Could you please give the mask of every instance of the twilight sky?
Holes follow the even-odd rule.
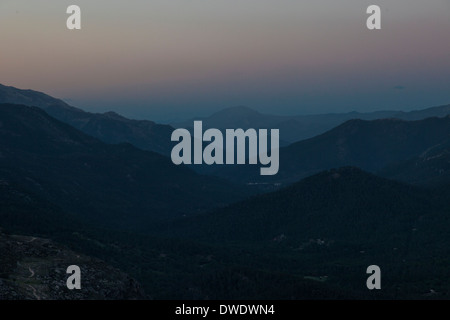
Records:
[[[0,84],[42,91],[89,111],[100,112],[112,110],[133,118],[144,118],[161,121],[177,120],[210,114],[226,107],[244,105],[263,112],[279,114],[295,114],[392,109],[409,110],[450,103],[450,0],[325,0],[69,0],[0,0]],[[82,31],[71,31],[66,28],[66,8],[72,4],[80,5],[82,12]],[[382,30],[371,31],[366,28],[366,8],[373,3],[382,8]]]

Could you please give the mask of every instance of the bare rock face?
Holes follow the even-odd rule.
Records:
[[[69,250],[46,239],[22,236],[9,236],[0,232],[0,300],[74,300],[89,300],[93,299],[104,300],[145,299],[145,295],[139,284],[129,276],[99,260]],[[65,272],[70,265],[78,265],[81,270],[81,289],[69,290],[66,285],[67,279],[71,276]]]

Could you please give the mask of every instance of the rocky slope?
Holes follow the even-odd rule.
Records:
[[[143,299],[145,296],[139,284],[129,276],[99,260],[74,252],[55,243],[50,240],[40,238],[5,234],[0,232],[0,300],[63,300],[94,299],[107,300],[130,299]],[[65,273],[69,265],[78,265],[81,270],[81,290],[69,290],[66,285],[67,278],[71,275]]]

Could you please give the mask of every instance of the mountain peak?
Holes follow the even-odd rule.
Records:
[[[103,115],[109,118],[114,119],[120,120],[124,120],[127,118],[125,118],[119,114],[113,111],[109,111],[104,113],[103,114]]]
[[[41,92],[28,89],[19,89],[11,86],[7,86],[0,84],[0,103],[23,104],[21,105],[34,106],[39,107],[45,109],[53,106],[57,106],[64,109],[71,108],[68,104],[59,99],[54,98],[46,94]]]
[[[248,107],[244,106],[236,106],[234,107],[230,107],[217,112],[210,117],[212,117],[216,115],[222,115],[224,114],[238,116],[250,116],[259,115],[261,114],[257,111]]]

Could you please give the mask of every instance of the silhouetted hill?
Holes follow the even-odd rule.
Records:
[[[369,121],[361,120],[351,120],[321,135],[289,145],[280,149],[280,170],[276,176],[260,176],[257,166],[237,166],[226,168],[217,166],[213,174],[244,182],[275,182],[290,183],[323,170],[344,166],[355,166],[371,172],[375,172],[390,164],[408,160],[413,158],[436,146],[450,138],[450,117],[430,118],[418,121],[406,121],[395,119],[385,119]]]
[[[161,125],[151,121],[143,120],[131,120],[121,116],[113,112],[109,112],[102,114],[86,112],[80,109],[71,106],[61,100],[52,97],[43,93],[31,90],[23,90],[12,87],[4,86],[0,84],[0,103],[20,104],[30,106],[35,106],[41,108],[54,118],[69,124],[78,129],[107,143],[130,143],[141,149],[157,152],[165,155],[169,155],[172,147],[170,138],[173,128],[167,125]]]
[[[438,196],[430,190],[421,189],[379,177],[354,168],[349,167],[322,172],[275,192],[255,197],[216,211],[210,214],[178,219],[171,227],[172,235],[225,246],[246,248],[249,256],[255,247],[266,253],[265,263],[258,261],[267,268],[282,269],[293,275],[304,275],[329,284],[337,285],[364,296],[365,270],[371,264],[380,265],[383,275],[383,289],[379,292],[387,297],[424,299],[428,297],[441,298],[448,297],[450,281],[446,275],[450,261],[446,258],[449,254],[450,236],[450,216],[448,212],[448,198]]]
[[[278,236],[283,235],[288,239],[299,241],[307,241],[311,238],[329,239],[331,241],[352,241],[363,243],[375,243],[380,244],[390,240],[384,237],[397,237],[400,231],[409,233],[420,216],[433,211],[436,207],[432,204],[428,193],[422,190],[370,174],[353,167],[325,171],[304,179],[276,192],[261,195],[216,211],[207,215],[195,216],[180,220],[181,230],[176,229],[175,234],[180,234],[184,231],[194,238],[223,243],[233,241],[262,242],[269,243]],[[189,224],[188,228],[183,223]]]
[[[9,86],[5,86],[0,83],[0,103],[20,104],[30,106],[36,106],[44,109],[52,106],[56,106],[65,109],[71,109],[81,111],[81,110],[71,107],[67,104],[61,100],[52,97],[44,93],[32,90],[24,90]]]
[[[314,138],[296,143],[281,150],[280,155],[282,162],[280,176],[288,179],[294,176],[302,176],[307,175],[311,172],[341,166],[356,166],[369,171],[376,171],[391,163],[409,159],[442,142],[450,137],[450,117],[443,118],[431,118],[412,122],[392,119],[376,120],[372,121],[352,120],[324,134]]]
[[[128,144],[110,145],[101,142],[51,117],[40,109],[17,105],[2,104],[0,108],[0,178],[22,187],[67,211],[87,220],[109,225],[131,226],[145,228],[152,221],[175,215],[188,214],[220,206],[245,196],[245,191],[218,179],[198,175],[186,167],[173,165],[170,160],[156,153],[140,150]]]

